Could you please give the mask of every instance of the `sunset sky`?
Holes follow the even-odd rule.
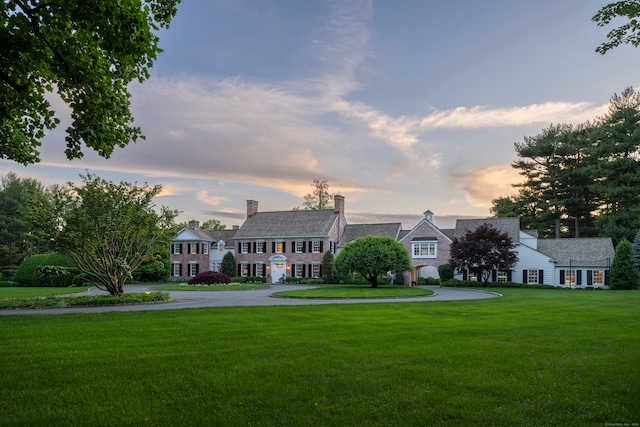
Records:
[[[52,98],[63,124],[44,139],[40,164],[27,166],[0,159],[0,175],[13,171],[19,176],[36,178],[46,185],[76,180],[87,170],[109,180],[164,185],[156,204],[182,210],[179,221],[216,218],[228,226],[244,222],[247,199],[258,200],[260,211],[288,210],[301,205],[315,178],[329,181],[330,191],[344,194],[348,222],[400,222],[412,228],[427,208],[434,212],[436,225],[449,228],[451,217],[488,217],[492,198],[511,194],[520,178],[510,165],[516,159],[514,144],[554,123],[580,123],[605,114],[610,97],[628,86],[640,86],[640,49],[624,45],[603,56],[593,51],[605,38],[608,29],[598,28],[590,19],[607,1],[583,0],[321,1],[279,0],[184,0],[170,28],[160,33],[162,49],[147,82],[131,85],[133,114],[147,139],[117,150],[108,161],[87,150],[83,159],[70,161],[64,157],[64,130],[69,122],[65,105]]]

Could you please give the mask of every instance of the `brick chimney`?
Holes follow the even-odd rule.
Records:
[[[247,218],[251,217],[254,214],[258,212],[258,201],[252,200],[248,199],[250,200],[247,200]]]
[[[191,229],[198,230],[199,228],[199,221],[195,220],[190,220],[188,224],[188,228]]]
[[[344,210],[345,203],[345,199],[343,195],[336,194],[334,197],[334,212],[339,214],[338,221],[338,241],[342,235],[344,228],[346,225],[346,220]]]

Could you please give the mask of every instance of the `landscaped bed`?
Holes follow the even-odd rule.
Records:
[[[133,304],[142,304],[167,301],[171,299],[169,294],[161,292],[126,293],[119,297],[115,297],[108,295],[56,296],[60,294],[65,295],[82,288],[0,288],[0,309],[25,309],[48,308],[81,307]],[[11,294],[16,294],[12,297],[11,298]],[[85,292],[88,288],[83,289]]]

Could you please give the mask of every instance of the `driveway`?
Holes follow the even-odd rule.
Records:
[[[95,313],[121,311],[162,310],[188,308],[250,306],[303,305],[338,304],[381,303],[396,302],[429,302],[459,300],[471,300],[493,298],[500,296],[500,294],[485,291],[455,288],[432,288],[436,295],[423,297],[372,299],[301,299],[272,297],[273,293],[283,291],[312,288],[314,286],[292,285],[271,285],[270,288],[252,290],[236,291],[166,291],[174,298],[169,302],[135,305],[89,307],[79,307],[36,309],[0,310],[0,315],[45,314],[86,313]],[[141,292],[148,291],[154,285],[127,285],[124,292]],[[92,288],[86,293],[76,295],[93,295],[107,293],[98,289]]]

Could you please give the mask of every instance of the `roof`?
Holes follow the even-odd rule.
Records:
[[[397,240],[399,237],[402,230],[401,223],[381,223],[377,224],[350,224],[346,225],[339,242],[338,241],[338,246],[343,246],[359,237],[362,237],[370,235],[377,236],[391,237]]]
[[[503,233],[507,233],[511,238],[514,244],[520,242],[519,236],[520,228],[520,220],[516,217],[511,218],[498,218],[476,219],[458,219],[456,222],[456,227],[454,233],[454,237],[461,238],[467,231],[475,229],[484,224],[488,224],[498,229]]]
[[[217,242],[221,240],[225,241],[225,244],[229,243],[236,232],[237,231],[232,229],[222,230],[194,229],[193,228],[183,228],[174,236],[174,240],[180,240],[185,241],[192,240],[189,238],[184,239],[184,236],[189,236],[184,233],[186,232],[194,236],[198,239],[202,241],[208,241]],[[183,238],[179,238],[182,234]]]
[[[611,238],[566,238],[562,239],[538,239],[537,251],[549,256],[555,260],[557,265],[572,265],[577,266],[600,265],[609,265],[613,259],[614,253],[614,247]]]
[[[228,229],[230,230],[204,230],[209,231],[211,238],[212,242],[218,242],[221,240],[225,242],[225,245],[229,245],[232,241],[233,237],[238,230]]]
[[[250,216],[246,220],[233,237],[234,240],[243,239],[268,238],[288,238],[311,237],[327,237],[333,225],[338,218],[339,214],[332,209],[330,210],[306,210],[263,212],[257,212]]]

